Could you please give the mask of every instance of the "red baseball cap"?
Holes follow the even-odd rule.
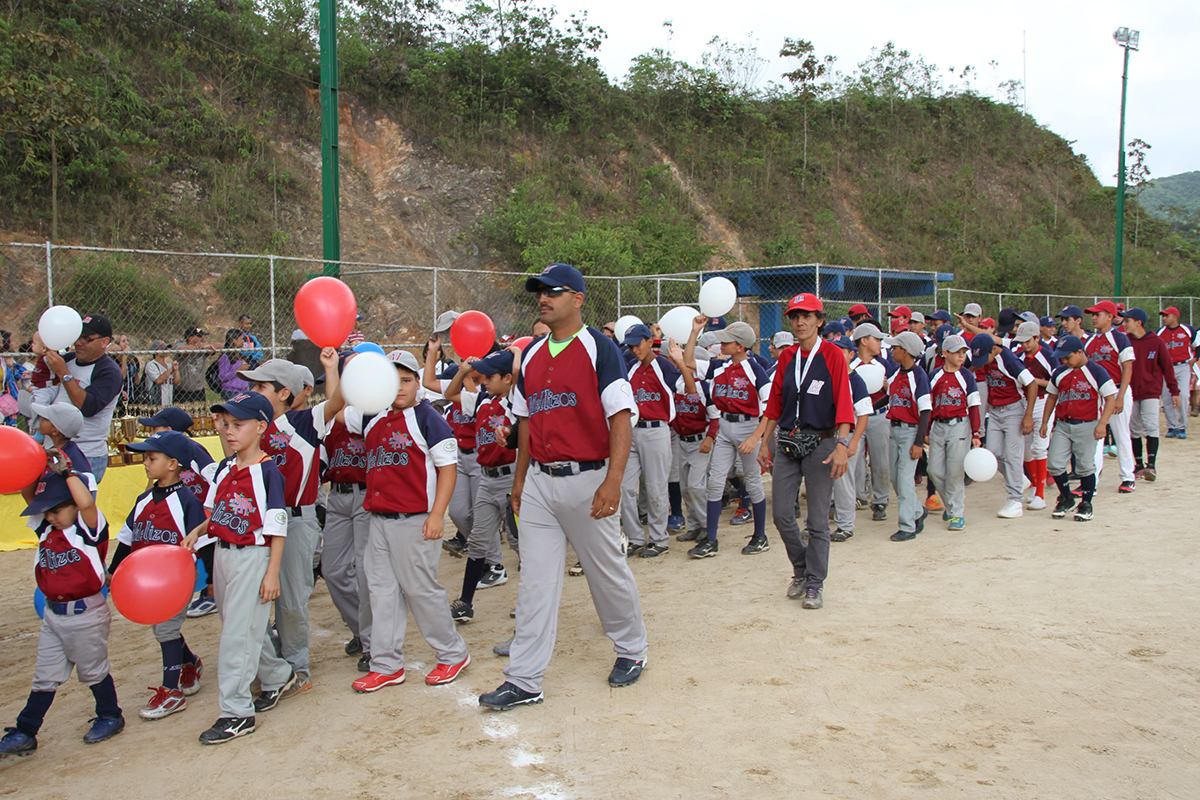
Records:
[[[1164,316],[1169,314],[1173,314],[1177,316],[1182,316],[1178,308],[1172,306],[1165,309],[1159,312],[1160,316]]]
[[[853,316],[859,314],[870,314],[866,306],[860,303],[861,304],[856,304],[850,307],[847,313],[848,316]]]
[[[1108,312],[1114,316],[1117,316],[1120,310],[1114,302],[1109,300],[1105,300],[1097,303],[1095,306],[1085,309],[1086,313]]]
[[[794,296],[790,301],[786,311],[786,315],[798,310],[800,311],[823,312],[823,303],[815,294],[802,293]]]
[[[980,321],[979,326],[983,328],[994,327],[997,325],[994,319],[990,317],[986,317]]]
[[[911,318],[912,312],[910,308],[906,305],[902,305],[888,312],[888,316],[897,317]]]

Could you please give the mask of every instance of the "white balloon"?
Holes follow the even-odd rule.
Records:
[[[723,277],[715,277],[704,282],[699,293],[699,306],[702,313],[710,317],[720,316],[729,312],[735,305],[737,298],[736,286],[728,279]]]
[[[991,479],[997,472],[997,460],[994,454],[984,447],[980,447],[971,450],[964,459],[964,473],[974,481],[981,482]]]
[[[78,312],[69,306],[57,305],[46,310],[39,319],[38,332],[43,343],[48,349],[57,351],[71,346],[82,335],[82,320]]]
[[[881,390],[886,376],[885,368],[881,364],[874,362],[858,365],[855,371],[863,381],[869,394],[873,394]]]
[[[621,342],[624,338],[629,328],[635,325],[644,324],[640,318],[634,315],[624,315],[617,320],[614,327],[614,334],[617,342]]]
[[[691,333],[693,320],[700,313],[691,307],[683,306],[678,306],[665,313],[658,323],[662,331],[662,337],[664,345],[668,339],[672,339],[682,347],[687,341]]]
[[[377,414],[389,408],[395,400],[400,386],[397,368],[393,362],[385,356],[372,352],[363,352],[346,361],[340,384],[346,403],[359,409],[365,414]]]

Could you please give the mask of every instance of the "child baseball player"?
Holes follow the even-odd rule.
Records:
[[[707,351],[697,349],[694,354],[696,359],[695,371],[682,366],[680,378],[675,388],[675,416],[671,424],[677,436],[680,485],[687,503],[686,532],[676,537],[680,542],[695,541],[706,536],[707,478],[711,451],[718,434],[720,413],[712,401],[710,384],[698,377],[708,371]]]
[[[1132,307],[1120,312],[1125,332],[1129,338],[1134,355],[1130,389],[1133,401],[1130,422],[1131,442],[1135,464],[1135,475],[1149,481],[1156,481],[1156,461],[1159,444],[1159,413],[1164,383],[1173,412],[1181,413],[1180,391],[1171,358],[1163,341],[1152,331],[1147,328],[1148,316],[1142,308]],[[1143,437],[1146,441],[1146,461],[1143,463]]]
[[[1180,324],[1180,310],[1172,305],[1159,312],[1162,324],[1156,335],[1163,341],[1171,362],[1177,386],[1183,396],[1187,396],[1191,378],[1191,368],[1195,361],[1194,347],[1197,343],[1197,333],[1191,326]],[[1168,389],[1164,386],[1161,398],[1161,403],[1165,413],[1168,430],[1165,438],[1175,438],[1186,439],[1189,417],[1187,408],[1177,409]]]
[[[403,647],[407,615],[411,611],[420,631],[435,652],[438,664],[424,679],[429,686],[453,682],[470,661],[465,643],[455,628],[446,593],[437,576],[444,516],[454,490],[458,444],[451,427],[425,399],[418,402],[421,370],[411,352],[396,350],[389,354],[399,373],[400,388],[389,412],[367,418],[358,409],[348,406],[344,415],[347,429],[365,437],[367,451],[366,508],[372,514],[369,540],[364,559],[373,618],[370,671],[351,685],[356,692],[367,693],[405,682]]]
[[[1125,494],[1135,491],[1135,469],[1130,430],[1133,403],[1129,392],[1132,376],[1134,354],[1127,335],[1114,327],[1119,311],[1115,302],[1104,300],[1085,310],[1092,315],[1094,331],[1084,344],[1089,358],[1106,370],[1118,389],[1114,412],[1109,423],[1117,453],[1120,482],[1117,492]],[[1103,439],[1095,453],[1097,481],[1103,467]]]
[[[1035,422],[1042,419],[1046,397],[1046,387],[1057,363],[1053,356],[1053,350],[1043,344],[1040,338],[1040,324],[1033,321],[1024,321],[1017,327],[1014,337],[1017,346],[1016,355],[1032,376],[1037,389],[1033,412]],[[1025,437],[1024,468],[1031,482],[1033,492],[1026,503],[1030,510],[1043,510],[1046,506],[1044,495],[1048,472],[1046,466],[1049,438],[1041,435],[1040,427]]]
[[[127,449],[144,452],[143,467],[152,484],[138,499],[117,536],[117,546],[109,570],[110,579],[130,553],[157,544],[181,545],[188,533],[201,525],[206,519],[203,505],[179,478],[191,456],[190,440],[180,432],[157,432],[143,442],[128,443]],[[149,720],[157,720],[186,709],[186,697],[198,692],[203,666],[200,658],[189,649],[180,631],[187,611],[185,605],[173,619],[151,626],[162,651],[163,680],[148,704],[140,710],[139,717]]]
[[[985,444],[995,456],[1004,477],[1007,500],[996,516],[1003,518],[1017,518],[1023,515],[1023,497],[1025,436],[1033,431],[1033,415],[1038,387],[1031,372],[1019,361],[1012,351],[999,344],[989,333],[978,333],[970,341],[972,356],[971,365],[987,386],[988,425]]]
[[[280,595],[280,574],[288,525],[283,476],[273,460],[264,453],[259,443],[274,419],[274,406],[263,394],[247,391],[211,407],[226,445],[233,454],[218,464],[205,505],[211,516],[186,536],[183,545],[194,551],[199,538],[208,535],[218,540],[214,561],[214,590],[222,621],[218,661],[219,719],[199,737],[201,744],[218,745],[255,732],[255,714],[271,710],[297,681],[297,673],[277,653],[268,632],[270,602]],[[256,675],[262,688],[257,698],[252,697],[250,686]]]
[[[944,336],[941,346],[945,366],[935,372],[931,381],[932,412],[928,440],[929,473],[942,497],[944,508],[943,519],[949,521],[949,531],[962,531],[965,527],[964,461],[969,450],[981,446],[980,398],[974,375],[964,367],[969,353],[968,343],[956,333]]]
[[[1060,519],[1074,508],[1076,521],[1092,520],[1093,512],[1092,501],[1096,485],[1095,462],[1096,443],[1103,441],[1106,429],[1114,413],[1117,388],[1110,374],[1087,357],[1084,344],[1077,336],[1066,334],[1059,339],[1053,356],[1063,362],[1054,372],[1047,387],[1048,398],[1043,413],[1040,432],[1044,436],[1049,432],[1051,417],[1055,417],[1052,436],[1048,453],[1048,468],[1059,489],[1059,497],[1051,516]],[[1075,461],[1075,468],[1080,477],[1082,494],[1077,507],[1068,482],[1068,472],[1073,454]]]
[[[834,482],[833,498],[835,530],[830,533],[830,541],[835,542],[845,541],[853,536],[856,521],[857,501],[857,489],[855,478],[858,461],[862,456],[862,440],[870,416],[874,411],[870,396],[862,379],[855,371],[849,370],[849,378],[855,421],[848,449],[848,466],[846,472]],[[842,349],[848,365],[856,357],[857,349],[848,336],[843,335],[831,340]]]
[[[932,407],[928,377],[917,361],[924,350],[924,344],[917,335],[909,331],[904,331],[884,341],[891,346],[892,356],[901,369],[889,380],[889,406],[887,415],[891,428],[891,456],[890,471],[892,484],[897,496],[899,530],[890,536],[892,541],[909,541],[923,530],[928,509],[921,509],[916,495],[914,478],[918,461],[923,453]]]
[[[894,361],[883,356],[881,348],[884,336],[877,326],[869,322],[862,322],[855,327],[851,337],[857,348],[857,354],[849,363],[850,371],[856,371],[864,365],[872,363],[880,365],[885,370],[885,382],[881,388],[870,395],[873,407],[864,436],[866,443],[866,453],[855,463],[855,483],[860,499],[869,501],[873,520],[880,521],[887,519],[887,507],[889,500],[890,427],[887,419],[888,405],[888,381],[900,369]],[[869,461],[870,485],[867,485],[868,457]]]

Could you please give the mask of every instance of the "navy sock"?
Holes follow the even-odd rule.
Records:
[[[1142,457],[1143,453],[1142,440],[1140,437],[1135,437],[1131,439],[1132,450],[1134,457],[1136,470],[1141,470],[1143,467],[1143,462]]]
[[[180,640],[182,643],[182,663],[195,665],[200,659],[191,651],[182,636]]]
[[[1067,473],[1053,476],[1055,482],[1062,497],[1071,497],[1071,492]]]
[[[110,673],[100,682],[90,687],[95,699],[95,709],[97,717],[108,718],[114,718],[122,716],[122,711],[118,704],[118,700],[113,680]]]
[[[461,597],[468,605],[472,605],[474,596],[479,581],[489,569],[485,559],[479,559],[468,559],[464,574]]]
[[[715,542],[717,539],[717,530],[722,509],[721,500],[707,502],[707,512],[706,527],[708,539]]]
[[[742,477],[735,476],[728,481],[738,494],[739,499],[745,506],[748,499],[748,494]]]
[[[179,688],[179,678],[183,660],[184,641],[181,637],[172,641],[160,642],[163,664],[163,675],[162,686],[168,689],[175,690]]]
[[[1094,474],[1086,476],[1082,476],[1081,481],[1082,501],[1090,503],[1094,494],[1096,483],[1096,476]]]
[[[45,716],[55,697],[55,691],[30,692],[26,705],[17,717],[16,728],[27,735],[35,737],[40,729]]]
[[[1150,469],[1154,469],[1156,465],[1156,459],[1159,446],[1159,437],[1147,437],[1147,465]]]
[[[752,504],[754,527],[754,537],[765,537],[766,509],[766,499]]]
[[[670,506],[670,514],[674,516],[683,516],[682,505],[682,496],[680,482],[670,482],[668,485],[668,495]]]

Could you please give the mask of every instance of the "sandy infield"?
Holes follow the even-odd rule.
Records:
[[[1051,521],[1048,509],[1009,522],[993,516],[1002,503],[1001,480],[968,488],[968,531],[951,534],[937,518],[912,543],[889,542],[896,522],[861,521],[853,540],[834,544],[823,611],[806,611],[783,595],[791,573],[773,526],[769,553],[741,556],[747,526],[721,526],[721,556],[694,563],[674,539],[666,557],[633,562],[651,640],[650,664],[637,686],[613,691],[605,679],[615,657],[596,620],[584,578],[566,578],[557,650],[546,679],[546,703],[502,713],[480,711],[475,696],[500,684],[504,662],[490,648],[510,635],[518,581],[477,593],[475,621],[461,628],[475,661],[454,685],[425,687],[432,653],[409,620],[407,684],[366,696],[352,693],[356,659],[342,654],[348,635],[320,581],[312,602],[314,689],[259,717],[258,733],[221,747],[201,747],[196,737],[217,718],[215,677],[219,616],[187,621],[183,633],[211,670],[184,712],[153,723],[136,716],[161,678],[160,651],[150,631],[114,615],[109,656],[128,727],[114,740],[90,747],[81,744],[93,698],[74,678],[59,691],[32,757],[0,761],[0,795],[28,798],[123,797],[328,798],[907,798],[1194,798],[1200,785],[1200,625],[1195,492],[1187,478],[1200,472],[1200,445],[1163,439],[1158,481],[1118,497],[1115,459],[1107,459],[1093,522]],[[24,703],[35,663],[38,620],[33,610],[32,550],[0,554],[0,725],[11,725]],[[444,555],[440,576],[456,598],[464,562]]]

